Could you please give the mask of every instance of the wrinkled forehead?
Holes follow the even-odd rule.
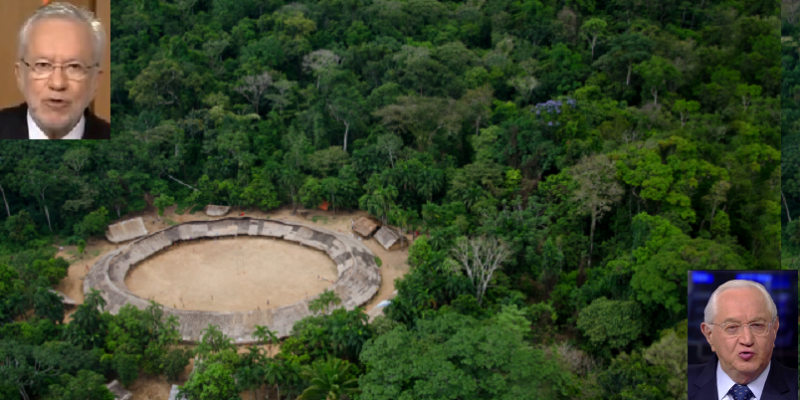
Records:
[[[72,19],[59,17],[49,17],[33,23],[29,32],[27,46],[23,53],[32,61],[40,58],[59,63],[71,61],[78,61],[88,65],[93,62],[93,46],[91,30],[87,24]]]
[[[768,321],[772,318],[764,295],[758,290],[754,288],[737,288],[727,290],[719,294],[717,301],[717,321],[733,320],[741,322],[751,321],[755,319],[762,319]]]

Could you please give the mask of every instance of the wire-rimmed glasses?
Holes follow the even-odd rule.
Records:
[[[52,75],[56,68],[61,68],[68,80],[81,81],[87,78],[91,69],[100,66],[97,64],[90,66],[86,66],[78,62],[72,62],[65,64],[56,64],[45,61],[38,61],[31,64],[22,59],[19,60],[26,65],[31,72],[31,77],[34,79],[47,79]]]

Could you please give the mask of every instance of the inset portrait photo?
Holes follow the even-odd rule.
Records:
[[[732,271],[709,270],[705,271],[688,271],[688,400],[798,400],[798,271]]]
[[[0,1],[0,32],[4,39],[0,48],[0,108],[0,139],[110,139],[110,81],[108,75],[109,55],[109,34],[110,0],[78,0],[60,1],[38,0]]]

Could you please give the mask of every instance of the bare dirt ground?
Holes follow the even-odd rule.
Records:
[[[113,244],[103,237],[89,239],[84,255],[78,255],[75,246],[65,246],[55,255],[68,259],[71,263],[67,276],[55,287],[80,304],[84,302],[83,287],[83,279],[93,264],[104,254],[124,244]],[[291,214],[291,206],[268,212],[240,210],[232,209],[226,217],[237,216],[242,212],[249,217],[278,219],[309,224],[344,233],[350,232],[350,221],[366,215],[366,211],[338,212],[335,216],[331,211],[311,210],[306,217]],[[408,250],[387,251],[373,238],[362,241],[383,263],[379,269],[382,279],[378,293],[362,307],[368,311],[380,302],[391,297],[394,290],[394,280],[404,275],[410,269],[407,264]],[[237,238],[232,240],[222,240],[217,243],[205,241],[202,245],[216,245],[221,246],[217,252],[208,252],[211,258],[215,254],[226,255],[238,245],[251,242],[255,245],[247,251],[252,252],[254,259],[260,259],[255,255],[263,250],[269,254],[260,258],[274,257],[276,249],[270,250],[270,246],[279,244],[296,247],[296,257],[314,257],[318,255],[324,257],[327,263],[325,268],[330,268],[328,278],[335,278],[336,274],[333,262],[323,253],[288,242],[278,241],[274,243],[267,238]],[[208,217],[201,211],[194,214],[185,213],[180,215],[174,213],[175,207],[167,208],[160,219],[151,206],[150,209],[125,216],[125,219],[142,217],[149,232],[152,233],[178,223],[193,221],[219,219],[215,217]],[[188,378],[189,366],[177,382],[168,381],[162,377],[151,377],[143,375],[128,388],[133,394],[133,399],[166,400],[172,384],[183,384]],[[257,290],[238,289],[235,295],[222,295],[230,304],[247,303],[247,298],[252,294],[267,293],[266,286],[281,284],[274,274],[271,281],[260,281]],[[317,280],[316,275],[323,273],[311,272],[304,274],[310,277],[307,282],[298,282],[301,286],[306,284],[310,297],[313,289],[318,294],[331,284]],[[125,281],[130,287],[135,284],[131,279],[137,279],[140,272],[143,277],[145,269],[141,268],[163,256],[176,257],[165,252],[135,267],[134,275]],[[234,276],[223,286],[229,287],[238,283],[245,285],[258,273],[252,272],[245,266],[246,275]],[[207,287],[196,286],[191,289],[200,295],[219,289],[213,280],[206,279]],[[178,271],[165,262],[160,273],[168,275]],[[194,245],[182,245],[172,250],[190,250]],[[277,271],[281,275],[281,269],[278,264],[268,260]],[[69,316],[76,308],[67,309],[66,323],[70,320]],[[169,304],[170,298],[164,297],[165,304],[178,306],[178,301]],[[271,306],[275,306],[278,298],[269,297]],[[187,301],[187,296],[182,296],[187,308],[193,303]],[[242,398],[251,398],[249,392],[242,392]],[[277,354],[278,346],[273,346],[272,355]],[[270,389],[270,399],[276,395],[274,389]],[[262,387],[258,395],[263,396],[266,387]],[[283,270],[292,271],[291,265],[286,265]],[[306,288],[299,289],[293,291],[300,291],[304,297]],[[205,268],[211,268],[213,263],[207,262]],[[242,345],[239,352],[246,352],[246,348]],[[154,278],[152,285],[158,285]],[[217,310],[212,308],[202,308],[206,310]],[[150,267],[154,274],[156,268]],[[234,246],[226,250],[225,246]],[[287,301],[291,297],[287,294]],[[215,295],[215,302],[219,298]],[[260,303],[253,303],[260,307]],[[232,311],[237,309],[227,308]]]
[[[253,237],[231,238],[184,242],[140,263],[130,273],[124,282],[133,293],[143,298],[152,299],[161,304],[182,309],[212,311],[242,311],[280,307],[299,301],[322,292],[336,280],[337,272],[334,262],[323,252],[288,241]]]

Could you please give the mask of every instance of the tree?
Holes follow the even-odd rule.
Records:
[[[364,108],[362,95],[354,88],[349,86],[339,85],[333,91],[332,95],[328,98],[327,107],[334,119],[345,126],[345,130],[343,142],[343,151],[347,152],[348,135],[351,125],[355,125],[361,117]]]
[[[52,189],[59,181],[57,170],[50,171],[46,171],[47,167],[44,162],[37,158],[26,158],[19,163],[16,170],[17,175],[20,177],[20,188],[23,193],[32,196],[36,198],[44,212],[48,222],[48,228],[52,233],[52,228],[49,211],[47,204],[45,195],[48,189]]]
[[[359,378],[360,400],[416,399],[429,400],[448,398],[455,399],[513,399],[533,398],[547,400],[581,397],[573,385],[572,376],[552,357],[547,357],[541,349],[530,346],[516,330],[508,328],[505,324],[483,323],[475,318],[454,312],[438,312],[418,321],[414,330],[402,325],[366,343],[360,359],[365,365],[366,373]]]
[[[587,307],[580,311],[576,325],[591,342],[591,350],[604,358],[610,358],[612,352],[626,349],[628,345],[638,339],[643,332],[644,325],[641,308],[635,301],[620,301],[608,300],[605,296],[596,299]]]
[[[735,92],[736,96],[740,96],[742,100],[742,104],[744,108],[744,112],[747,112],[748,107],[752,104],[753,100],[758,98],[761,94],[762,90],[762,87],[757,85],[750,85],[742,84],[737,86]]]
[[[493,90],[491,86],[487,84],[474,89],[469,89],[463,97],[459,100],[469,120],[475,120],[475,135],[479,135],[480,127],[487,124],[491,116],[491,108],[493,96]]]
[[[455,248],[451,252],[454,258],[460,262],[474,286],[478,303],[480,305],[493,274],[511,255],[506,245],[496,238],[490,238],[484,237],[468,239],[465,237],[461,237],[456,240]]]
[[[76,345],[85,349],[90,349],[96,347],[103,347],[106,325],[101,313],[107,302],[101,297],[101,292],[96,289],[91,289],[90,293],[86,296],[83,304],[79,305],[75,313],[72,314],[72,320],[64,331],[64,335],[65,339]]]
[[[75,234],[84,238],[94,235],[102,235],[106,230],[108,222],[108,212],[104,207],[100,207],[99,209],[92,212],[85,216],[81,222],[75,226]],[[159,198],[155,200],[158,202]]]
[[[606,36],[607,22],[600,18],[591,18],[584,22],[580,29],[581,31],[581,36],[588,42],[591,49],[591,58],[593,61],[594,51],[598,39]]]
[[[284,108],[291,103],[290,97],[291,89],[297,85],[297,82],[293,81],[289,81],[285,79],[281,79],[273,83],[272,87],[277,90],[277,94],[266,94],[265,97],[271,101],[273,109],[277,106],[280,110],[282,112]]]
[[[731,184],[727,181],[721,180],[714,183],[708,194],[702,198],[703,202],[707,204],[711,209],[710,223],[709,230],[713,230],[713,223],[715,219],[717,208],[723,202],[727,201],[727,194],[731,187]]]
[[[522,105],[524,106],[528,104],[528,101],[534,89],[535,89],[541,85],[538,80],[532,76],[518,76],[508,80],[508,85],[514,87],[523,99]]]
[[[379,184],[377,175],[373,175],[365,187],[366,192],[359,200],[359,207],[369,212],[383,221],[383,224],[388,224],[388,219],[392,209],[395,205],[395,201],[398,195],[398,190],[394,185],[382,186]]]
[[[196,347],[197,354],[203,358],[207,358],[210,355],[219,353],[227,350],[235,352],[236,349],[231,338],[228,338],[220,329],[218,325],[209,324],[208,327],[201,331],[201,343]]]
[[[238,93],[247,99],[253,107],[256,114],[259,114],[259,107],[260,101],[272,83],[272,77],[268,72],[264,72],[258,75],[245,76],[242,80],[242,84],[234,89]]]
[[[319,49],[308,54],[303,57],[302,69],[308,73],[314,72],[317,76],[316,88],[319,89],[321,78],[325,75],[329,74],[331,69],[335,66],[339,65],[341,58],[330,50],[324,49]]]
[[[113,361],[114,369],[117,373],[120,379],[120,382],[125,386],[130,386],[138,377],[138,368],[140,356],[131,354],[119,353],[113,355]]]
[[[333,291],[327,289],[315,299],[309,302],[308,308],[312,313],[316,314],[320,312],[324,315],[327,315],[332,308],[332,306],[337,306],[341,304],[341,300],[337,293]]]
[[[43,318],[46,318],[52,321],[56,324],[62,323],[64,316],[64,305],[60,296],[46,287],[39,286],[36,290],[33,301],[35,314]]]
[[[222,363],[213,362],[200,368],[196,368],[188,380],[183,386],[179,386],[179,393],[178,398],[185,398],[195,400],[229,400],[238,399],[238,392],[236,388],[233,372],[229,367]]]
[[[433,97],[409,96],[399,96],[397,104],[391,104],[372,113],[381,119],[383,124],[391,130],[401,132],[408,132],[415,138],[418,149],[423,152],[432,144],[435,137],[441,134],[449,136],[457,132],[461,123],[462,112],[460,104],[456,100]]]
[[[244,390],[251,390],[252,400],[256,400],[256,392],[263,382],[264,373],[260,366],[250,366],[248,365],[238,369],[234,375],[237,390],[243,391]]]
[[[105,383],[105,379],[101,374],[86,370],[80,370],[76,376],[66,375],[62,375],[59,383],[50,385],[49,392],[44,398],[46,400],[114,400],[115,396],[107,387]]]
[[[337,400],[342,399],[342,395],[351,396],[359,392],[357,380],[357,369],[346,361],[335,358],[329,358],[325,361],[318,361],[310,366],[304,366],[301,371],[300,375],[305,379],[311,384],[296,400]]]
[[[654,98],[654,104],[657,104],[659,90],[673,81],[673,87],[678,87],[677,82],[680,78],[680,73],[669,60],[658,56],[653,56],[650,59],[639,64],[634,68],[635,72],[642,76],[644,80],[643,90],[649,91]]]
[[[8,235],[7,237],[13,242],[20,244],[28,243],[38,237],[35,224],[29,213],[25,210],[20,210],[18,214],[7,218],[4,224],[4,229]]]
[[[590,269],[593,247],[593,237],[597,221],[602,217],[605,212],[611,210],[611,205],[619,201],[624,193],[623,186],[616,180],[616,166],[607,156],[603,154],[584,158],[570,169],[570,174],[578,185],[572,196],[577,205],[577,210],[580,215],[587,215],[591,216],[590,241],[590,247],[588,263]]]
[[[159,217],[163,217],[164,209],[175,204],[175,199],[167,195],[163,194],[154,200],[154,204],[157,208]]]
[[[594,64],[596,66],[614,73],[616,71],[627,70],[626,86],[630,86],[630,79],[633,65],[649,58],[651,52],[655,45],[653,41],[644,35],[637,33],[631,34],[624,34],[614,37],[610,43],[611,49],[597,60]]]
[[[673,110],[678,112],[680,115],[681,126],[684,127],[689,118],[692,113],[696,113],[700,108],[699,102],[692,100],[688,101],[684,99],[676,100],[673,106]]]
[[[126,83],[126,87],[129,91],[129,96],[138,104],[149,109],[157,109],[161,106],[170,105],[174,105],[180,109],[182,105],[182,100],[180,91],[185,85],[185,75],[183,69],[177,61],[170,59],[151,60],[149,65],[143,70],[139,74],[134,80]]]
[[[91,150],[86,147],[79,147],[75,148],[72,148],[66,151],[62,159],[62,162],[75,172],[76,177],[80,176],[80,171],[88,164],[89,158],[91,154]]]

